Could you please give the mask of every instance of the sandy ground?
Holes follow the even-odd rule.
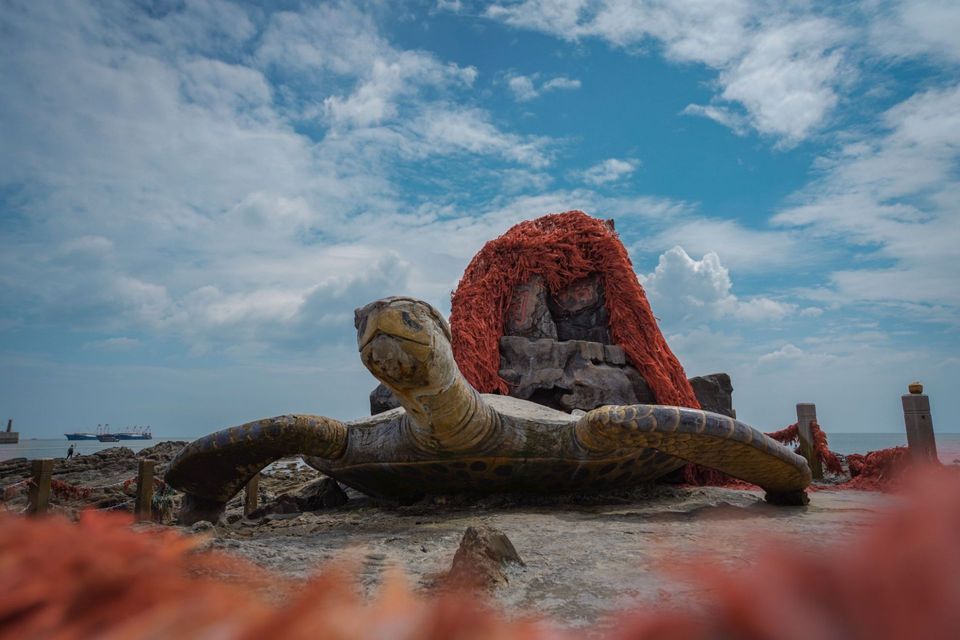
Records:
[[[377,586],[387,566],[401,566],[415,586],[426,588],[434,575],[447,571],[466,527],[482,523],[505,532],[526,564],[507,568],[508,584],[493,591],[492,597],[507,613],[547,615],[570,627],[593,625],[613,611],[634,605],[696,604],[698,592],[672,572],[678,565],[712,557],[735,569],[753,564],[760,541],[776,537],[815,553],[817,546],[855,539],[896,496],[860,491],[814,491],[808,507],[775,507],[765,504],[759,492],[732,489],[651,486],[615,494],[587,496],[510,496],[432,498],[408,507],[381,505],[349,489],[346,505],[321,511],[268,516],[254,521],[242,518],[241,497],[234,499],[218,523],[184,527],[184,531],[209,537],[211,545],[292,577],[304,577],[330,559],[349,557],[360,566],[362,585],[368,590]],[[132,487],[123,488],[123,481],[136,475],[137,458],[145,455],[159,460],[159,475],[180,445],[165,442],[162,449],[134,454],[128,449],[116,448],[70,461],[57,460],[53,478],[78,486],[94,488],[88,497],[53,496],[53,510],[71,515],[84,506],[124,510],[132,507]],[[294,492],[323,476],[297,462],[283,461],[264,471],[260,496],[267,505],[283,492]],[[0,464],[0,488],[7,488],[26,477],[29,463],[15,460]],[[13,491],[0,506],[17,511],[25,507],[25,493]],[[177,501],[173,496],[164,523],[172,525]]]
[[[814,491],[808,507],[775,507],[765,504],[759,492],[719,488],[689,488],[656,486],[613,495],[582,497],[491,497],[454,503],[440,497],[412,507],[383,507],[353,493],[348,504],[331,510],[306,513],[255,523],[239,518],[239,503],[214,530],[212,545],[291,576],[304,576],[329,559],[349,557],[360,564],[362,584],[369,589],[378,583],[386,566],[401,566],[414,584],[424,588],[435,574],[448,570],[465,528],[482,523],[504,531],[526,564],[507,568],[509,582],[491,595],[509,614],[537,613],[571,626],[593,625],[615,610],[638,604],[660,606],[665,602],[696,604],[697,593],[671,572],[671,567],[713,556],[734,569],[752,564],[758,545],[774,536],[815,551],[818,545],[855,539],[894,498],[885,494],[857,491]]]

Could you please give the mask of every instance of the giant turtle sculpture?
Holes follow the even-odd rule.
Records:
[[[393,297],[371,303],[355,312],[358,344],[363,364],[398,397],[403,407],[351,422],[310,415],[289,415],[260,420],[216,432],[192,442],[173,460],[165,478],[169,484],[185,492],[187,509],[216,512],[267,464],[284,457],[302,455],[310,466],[367,495],[404,502],[426,494],[493,492],[561,492],[623,487],[658,478],[690,461],[709,467],[763,487],[769,503],[804,504],[811,475],[806,460],[749,426],[727,416],[699,410],[659,405],[604,406],[576,416],[508,396],[480,394],[464,379],[453,357],[449,325],[438,311],[423,301],[404,297]]]

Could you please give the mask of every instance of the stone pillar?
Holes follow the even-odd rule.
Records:
[[[48,509],[51,490],[52,471],[54,462],[52,458],[32,460],[32,482],[29,489],[28,496],[28,513],[33,514],[44,514]]]
[[[938,458],[928,395],[923,394],[923,386],[918,382],[914,382],[907,387],[910,393],[902,396],[902,402],[906,432],[911,458],[916,462],[937,462]]]
[[[243,513],[245,517],[257,509],[258,503],[258,495],[260,474],[258,473],[246,484],[245,491],[245,497]]]
[[[154,473],[155,461],[143,459],[139,461],[138,472],[136,498],[134,515],[136,520],[152,520],[152,509]]]
[[[817,422],[815,403],[798,403],[796,406],[798,430],[801,454],[807,460],[810,467],[813,479],[823,479],[823,474],[822,463],[816,454],[811,426],[811,423]]]

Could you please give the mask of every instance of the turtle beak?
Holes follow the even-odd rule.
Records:
[[[374,309],[373,307],[379,303],[375,302],[355,310],[355,326],[357,330],[357,336],[358,348],[361,352],[365,346],[369,343],[377,332],[377,326],[376,322],[370,323],[369,318]]]
[[[355,311],[355,325],[357,329],[358,350],[362,352],[376,336],[382,335],[392,338],[411,342],[425,346],[431,346],[432,342],[425,328],[410,309],[410,301],[404,300],[385,299],[371,303]]]
[[[358,345],[362,362],[376,377],[395,390],[422,387],[429,382],[433,345],[428,328],[418,319],[412,301],[389,299],[372,303],[357,311],[356,320],[358,335]]]

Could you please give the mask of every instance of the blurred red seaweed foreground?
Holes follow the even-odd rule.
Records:
[[[365,601],[343,564],[323,570],[305,584],[275,575],[223,553],[196,550],[200,539],[161,529],[134,530],[126,517],[87,511],[76,524],[59,517],[29,519],[0,512],[0,638],[263,638],[563,638],[578,635],[557,628],[548,621],[509,620],[477,602],[476,596],[450,592],[429,597],[412,593],[402,575],[391,575],[373,598]],[[902,505],[884,516],[852,544],[836,545],[810,552],[768,541],[752,567],[734,572],[709,559],[667,569],[701,588],[705,595],[694,610],[671,608],[663,603],[627,611],[603,626],[607,638],[855,638],[884,639],[960,637],[960,476],[955,470],[929,470],[906,485]]]

